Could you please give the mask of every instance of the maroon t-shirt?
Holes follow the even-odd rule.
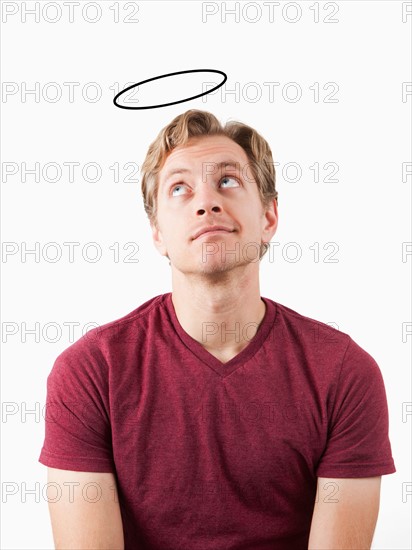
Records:
[[[76,471],[113,472],[117,481],[126,550],[148,549],[165,550],[296,550],[307,548],[318,477],[359,478],[395,473],[388,432],[388,412],[384,382],[376,361],[346,334],[264,297],[266,315],[249,344],[229,362],[222,363],[182,329],[175,312],[170,292],[152,298],[127,315],[88,332],[58,356],[47,381],[46,435],[39,461],[49,467]],[[247,338],[248,327],[238,329]]]

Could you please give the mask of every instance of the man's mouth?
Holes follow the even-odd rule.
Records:
[[[215,225],[217,226],[213,226],[205,227],[199,230],[192,238],[192,240],[194,240],[200,237],[209,233],[225,233],[223,232],[229,233],[234,231],[235,230],[224,226]]]

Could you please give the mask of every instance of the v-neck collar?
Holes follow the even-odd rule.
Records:
[[[260,349],[272,328],[276,317],[277,310],[276,303],[266,298],[261,297],[266,306],[265,314],[254,337],[249,341],[248,345],[235,356],[227,362],[223,363],[208,351],[185,331],[178,320],[172,299],[172,293],[170,292],[165,294],[163,303],[168,314],[170,322],[183,343],[191,353],[213,370],[223,377],[229,375],[239,367],[247,362]]]

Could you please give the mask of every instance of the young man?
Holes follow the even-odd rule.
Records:
[[[395,472],[388,432],[388,412],[383,378],[375,360],[348,335],[259,295],[259,262],[277,228],[278,217],[273,158],[267,142],[252,128],[234,121],[223,127],[212,114],[192,109],[174,119],[152,143],[142,168],[142,191],[155,246],[170,261],[173,292],[154,297],[124,317],[89,332],[59,355],[48,378],[48,403],[45,441],[39,461],[49,467],[49,482],[58,484],[60,496],[49,503],[56,548],[108,548],[173,550],[370,549],[378,514],[381,476]]]

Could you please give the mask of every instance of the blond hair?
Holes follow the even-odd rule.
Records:
[[[174,148],[186,144],[191,138],[218,135],[225,136],[231,139],[244,149],[248,159],[253,176],[257,184],[263,209],[267,209],[270,204],[275,198],[278,203],[278,193],[276,189],[276,176],[271,149],[266,141],[256,130],[238,121],[229,121],[223,126],[213,114],[205,111],[191,109],[174,118],[167,126],[162,129],[154,141],[150,145],[141,169],[141,189],[143,197],[145,211],[150,221],[157,227],[157,207],[158,175],[163,166],[167,156]],[[261,257],[265,254],[269,245],[264,243],[264,251]]]

